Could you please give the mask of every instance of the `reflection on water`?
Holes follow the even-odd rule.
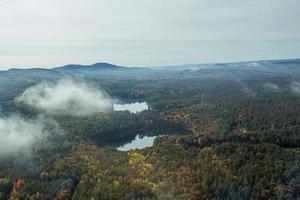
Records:
[[[143,149],[147,147],[151,147],[152,146],[154,141],[158,136],[146,136],[142,137],[138,135],[137,135],[133,141],[117,148],[120,151],[127,151],[137,149]]]
[[[134,103],[126,104],[114,104],[114,111],[128,111],[132,113],[136,113],[135,114],[145,110],[148,110],[149,109],[149,105],[145,102],[140,103],[138,102]]]

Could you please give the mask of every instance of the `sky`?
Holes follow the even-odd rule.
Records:
[[[106,62],[126,66],[162,66],[197,63],[242,61],[253,60],[300,58],[300,0],[294,0],[156,0],[4,0],[0,0],[0,69],[6,69],[12,67],[24,68],[31,67],[53,67],[68,64],[90,64],[98,62]]]

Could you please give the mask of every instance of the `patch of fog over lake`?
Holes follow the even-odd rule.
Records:
[[[149,110],[149,106],[148,103],[144,102],[141,103],[137,102],[136,103],[122,104],[114,104],[114,111],[128,111],[132,113],[137,113],[141,112],[145,110]]]
[[[140,137],[138,134],[135,139],[131,142],[117,148],[117,150],[122,151],[127,151],[137,149],[143,149],[147,147],[151,147],[152,146],[155,139],[156,138],[160,136],[148,136]]]

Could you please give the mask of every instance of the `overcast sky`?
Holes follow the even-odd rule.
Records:
[[[244,60],[294,58],[300,57],[300,0],[294,0],[0,0],[0,68],[17,67],[45,67],[58,66],[71,63],[91,64],[97,62],[108,62],[128,66],[151,66],[194,63],[235,61]]]

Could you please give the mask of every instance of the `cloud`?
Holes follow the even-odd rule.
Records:
[[[155,0],[151,1],[141,0],[36,0],[7,0],[1,2],[0,11],[0,51],[1,67],[5,68],[9,67],[58,66],[72,62],[81,63],[90,63],[99,62],[99,54],[103,61],[132,66],[146,66],[180,64],[205,62],[216,62],[297,57],[300,49],[299,0],[257,0],[247,1],[229,0],[225,1],[209,0]]]
[[[17,115],[12,115],[4,118],[0,118],[0,156],[15,153],[17,153],[22,150],[22,152],[29,150],[32,145],[47,135],[47,132],[45,128],[43,120],[41,118],[33,120],[27,120]]]
[[[55,83],[42,83],[27,89],[24,93],[15,99],[16,102],[27,104],[47,113],[52,114],[58,113],[76,115],[88,115],[100,112],[113,111],[113,102],[109,96],[104,92],[94,87],[83,82],[76,82],[72,80],[61,80]],[[0,156],[15,154],[22,152],[29,152],[35,144],[47,138],[51,132],[56,133],[60,130],[56,122],[52,120],[50,116],[42,114],[33,119],[28,119],[16,114],[12,114],[7,116],[1,115],[1,108],[0,111]]]
[[[113,102],[109,96],[104,92],[94,87],[83,82],[76,82],[72,80],[61,80],[55,83],[42,83],[27,89],[23,94],[16,98],[15,102],[24,103],[50,114],[60,113],[64,114],[79,115],[88,115],[100,112],[113,111]],[[39,116],[34,119],[27,119],[20,115],[14,114],[6,116],[1,116],[1,108],[0,111],[0,156],[7,155],[16,154],[20,152],[29,152],[34,145],[48,137],[50,133],[50,130],[55,132],[59,131],[58,125],[47,115],[40,114]]]
[[[291,83],[291,87],[290,85],[292,92],[293,92],[297,94],[300,94],[300,83],[298,82],[295,82]]]
[[[257,93],[253,90],[245,83],[239,80],[236,80],[237,84],[239,84],[241,88],[241,91],[247,96],[251,97],[255,97]]]
[[[265,83],[264,86],[265,89],[268,90],[272,91],[273,92],[279,92],[280,91],[280,87],[278,85],[271,83]]]
[[[105,92],[83,82],[76,82],[72,80],[61,80],[54,84],[52,83],[42,83],[27,89],[22,95],[16,98],[16,101],[19,102],[24,103],[51,114],[60,113],[73,115],[78,116],[85,115],[89,115],[101,112],[107,112],[113,110],[113,102],[109,96]]]

